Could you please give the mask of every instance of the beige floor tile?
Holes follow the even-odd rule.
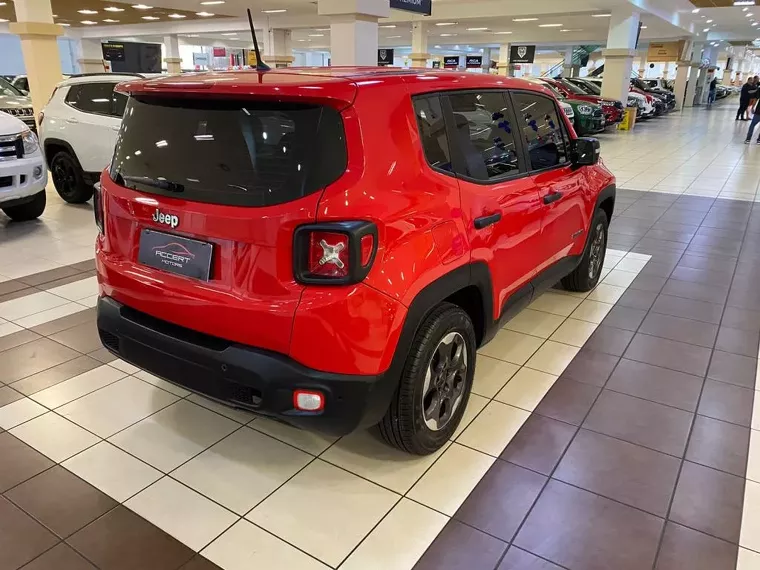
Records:
[[[751,425],[752,429],[756,430],[760,430],[760,394],[757,390],[755,393],[755,397],[753,401],[753,411]],[[0,408],[0,419],[2,415],[2,408]],[[2,425],[0,422],[0,428]]]
[[[128,374],[134,374],[140,371],[139,368],[120,359],[117,359],[109,363],[109,365]]]
[[[324,562],[335,567],[342,562],[359,543],[398,501],[400,496],[343,470],[317,459],[304,469],[248,514],[246,518]]]
[[[26,397],[1,407],[0,408],[0,428],[7,430],[41,415],[49,411],[44,407],[30,399]]]
[[[160,470],[168,473],[222,439],[240,427],[236,422],[185,400],[180,400],[110,438],[110,442]]]
[[[116,500],[122,502],[144,489],[162,477],[162,473],[105,441],[103,441],[64,462],[63,466]]]
[[[255,418],[256,416],[249,412],[231,407],[214,401],[204,397],[199,394],[193,393],[185,399],[242,424],[246,424]]]
[[[558,377],[554,375],[549,374],[528,368],[522,368],[499,393],[495,399],[503,403],[531,412],[533,411],[556,381]]]
[[[746,474],[746,478],[756,482],[760,484],[760,431],[752,429],[750,433],[750,445],[748,455],[748,462]],[[756,400],[759,394],[756,392]]]
[[[524,309],[504,326],[505,329],[542,338],[547,338],[559,327],[563,320],[562,317],[541,311],[529,309]]]
[[[552,292],[547,292],[531,303],[530,308],[536,310],[543,311],[557,315],[567,317],[578,308],[583,300],[569,295]]]
[[[51,409],[56,408],[119,380],[125,377],[125,373],[109,366],[104,365],[79,375],[34,394],[30,398]]]
[[[487,454],[495,456],[499,456],[531,414],[527,411],[496,401],[491,401],[483,411],[457,439],[457,442]]]
[[[536,351],[543,344],[544,340],[540,338],[503,329],[498,332],[493,340],[479,350],[479,353],[488,356],[514,364],[521,365],[525,364]]]
[[[374,430],[365,430],[355,432],[342,438],[319,457],[324,460],[400,494],[405,494],[442,454],[447,446],[435,453],[427,456],[417,456],[398,450],[384,442]]]
[[[647,264],[648,260],[632,258],[627,257],[620,261],[620,262],[616,268],[622,271],[626,271],[635,273],[639,273]]]
[[[192,549],[198,551],[202,549],[228,528],[238,519],[236,515],[169,477],[164,477],[126,502],[125,506],[174,537]]]
[[[12,322],[28,316],[57,307],[68,304],[68,300],[49,293],[44,291],[32,294],[0,303],[0,317]]]
[[[482,411],[489,404],[489,399],[476,394],[471,393],[464,413],[459,425],[452,436],[451,441],[455,440],[470,424]]]
[[[328,570],[329,567],[258,527],[246,520],[240,520],[202,551],[202,555],[225,570],[263,570],[267,569],[290,570]]]
[[[191,394],[191,392],[142,370],[138,370],[138,372],[134,374],[134,376],[146,382],[169,392],[181,398],[184,398]]]
[[[568,318],[563,324],[552,336],[550,340],[578,347],[582,347],[598,327],[597,323],[592,323],[571,318]]]
[[[571,346],[552,341],[547,341],[526,364],[527,367],[554,375],[560,376],[580,350],[580,348],[575,346]]]
[[[452,517],[472,490],[486,473],[496,459],[484,453],[454,443],[412,489],[407,496],[412,499]]]
[[[760,570],[760,553],[748,550],[744,548],[739,548],[736,570]]]
[[[612,308],[612,304],[589,300],[585,300],[580,305],[572,314],[572,318],[586,321],[594,323],[601,323]]]
[[[341,566],[339,570],[407,570],[413,567],[447,522],[448,517],[410,500],[403,498],[370,534]]]
[[[12,429],[10,433],[56,462],[61,462],[91,446],[101,441],[98,437],[88,432],[75,424],[52,412],[48,412]]]
[[[242,516],[311,461],[313,457],[275,439],[244,426],[171,473],[173,477]]]
[[[477,358],[476,367],[472,390],[473,393],[489,398],[493,398],[494,396],[519,369],[519,366],[499,360],[480,354]]]
[[[264,418],[257,418],[249,424],[251,428],[266,434],[308,453],[312,455],[319,455],[335,442],[339,438],[324,435],[316,432],[301,429],[278,422]]]
[[[760,553],[760,483],[748,480],[747,479],[745,488],[743,512],[742,519],[740,541],[741,546]]]
[[[590,293],[587,299],[590,300],[613,304],[617,302],[626,291],[626,287],[611,285],[607,283],[601,283]],[[626,261],[624,260],[619,263],[623,263]],[[635,275],[639,272],[631,274]],[[617,268],[615,271],[619,271]]]
[[[604,284],[610,285],[622,288],[628,287],[636,277],[637,274],[632,272],[616,269],[611,272],[604,278],[603,283]]]

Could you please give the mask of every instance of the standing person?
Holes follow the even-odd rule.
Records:
[[[756,92],[754,84],[754,78],[748,77],[747,81],[742,87],[740,95],[740,105],[735,120],[749,120],[744,118],[750,103],[751,98]]]
[[[758,103],[758,96],[757,92],[760,87],[760,76],[753,76],[753,84],[754,94],[751,94],[750,101],[746,113],[747,115],[745,120],[749,120],[751,117],[749,116]]]
[[[758,102],[753,109],[753,114],[752,121],[749,128],[745,142],[745,144],[750,144],[753,134],[753,132],[757,124],[760,123],[760,102]],[[757,142],[758,145],[760,145],[760,137],[759,135]]]
[[[717,83],[717,76],[713,76],[712,80],[709,85],[709,91],[707,104],[710,108],[716,99]]]

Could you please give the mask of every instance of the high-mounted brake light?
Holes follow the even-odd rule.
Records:
[[[376,226],[369,222],[356,221],[307,225],[297,228],[294,239],[294,274],[297,281],[308,284],[342,285],[360,282],[367,276],[374,260],[378,243]]]
[[[100,182],[94,183],[93,202],[93,209],[96,225],[98,228],[100,234],[104,234],[104,216],[102,198],[102,191]]]

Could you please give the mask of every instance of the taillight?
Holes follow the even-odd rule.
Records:
[[[93,203],[93,209],[96,226],[98,227],[100,234],[104,234],[104,217],[102,199],[102,194],[101,185],[99,182],[94,184]]]
[[[307,225],[297,228],[294,239],[294,274],[297,281],[308,284],[327,284],[342,285],[360,282],[367,276],[374,260],[378,244],[376,226],[371,222],[356,221]]]

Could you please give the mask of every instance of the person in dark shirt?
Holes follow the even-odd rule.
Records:
[[[751,144],[751,140],[753,135],[753,132],[757,124],[760,123],[760,101],[758,101],[755,106],[753,110],[753,114],[752,121],[749,128],[745,142],[745,144]],[[757,144],[760,145],[760,136],[757,141]]]
[[[718,80],[717,82],[717,77],[714,76],[709,85],[709,91],[707,104],[710,108],[716,99],[717,86]]]
[[[740,98],[740,106],[736,116],[736,120],[750,120],[743,118],[749,107],[751,98],[757,94],[758,89],[754,82],[754,78],[750,77],[742,87]]]

